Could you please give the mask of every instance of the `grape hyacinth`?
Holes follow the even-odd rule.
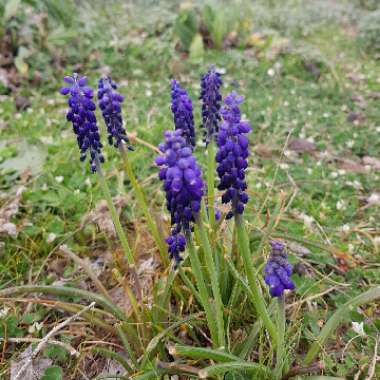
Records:
[[[96,172],[96,161],[104,162],[104,158],[101,152],[102,145],[100,139],[95,113],[96,105],[92,100],[93,96],[93,90],[87,86],[87,77],[80,77],[76,72],[73,75],[64,77],[64,81],[69,85],[60,89],[60,94],[65,95],[71,94],[68,100],[69,109],[66,116],[67,120],[72,122],[74,132],[77,136],[77,140],[81,153],[80,160],[85,161],[87,150],[90,150],[90,162],[92,172]]]
[[[206,144],[216,137],[219,129],[219,124],[221,119],[220,112],[222,97],[220,93],[220,88],[222,84],[221,74],[216,71],[214,67],[211,67],[208,72],[201,77],[201,91],[200,98],[202,102],[202,122],[201,127],[203,128],[204,140]]]
[[[195,145],[195,134],[192,102],[189,96],[186,91],[179,84],[176,80],[172,80],[171,85],[172,85],[171,98],[172,101],[171,108],[173,115],[174,122],[176,130],[182,130],[187,143],[189,146],[194,147]]]
[[[181,259],[179,253],[184,250],[184,237],[181,233],[181,231],[185,232],[190,230],[191,226],[200,210],[203,193],[203,182],[201,176],[201,171],[196,162],[191,149],[185,139],[182,130],[164,132],[164,142],[159,147],[162,154],[156,158],[156,164],[160,166],[159,177],[163,182],[163,188],[166,193],[167,208],[171,214],[171,224],[174,226],[172,230],[171,235],[166,241],[168,243],[170,256],[174,258],[178,263]]]
[[[243,213],[245,205],[248,201],[248,196],[245,191],[247,187],[245,179],[245,170],[248,165],[247,159],[249,154],[248,147],[249,144],[248,139],[245,135],[251,131],[249,123],[241,120],[241,114],[239,106],[243,100],[243,96],[238,96],[236,92],[232,92],[224,99],[224,105],[221,110],[223,121],[221,124],[217,139],[218,150],[216,156],[216,160],[218,163],[217,170],[220,180],[218,187],[219,190],[224,190],[222,197],[222,203],[231,203],[231,210],[226,214],[226,219],[229,219],[236,215],[239,215]]]
[[[290,277],[293,271],[292,265],[288,261],[288,257],[283,243],[279,241],[272,241],[270,242],[272,249],[269,259],[264,269],[265,275],[265,280],[266,284],[270,287],[270,293],[272,297],[279,297],[283,295],[285,289],[293,290],[295,286],[293,282]]]
[[[107,127],[108,137],[108,141],[110,145],[113,145],[117,148],[123,140],[127,145],[129,150],[134,150],[129,144],[129,140],[126,134],[126,132],[123,126],[123,122],[121,112],[121,104],[125,98],[117,92],[117,84],[109,77],[104,77],[99,80],[98,85],[98,101],[102,114],[104,120]]]

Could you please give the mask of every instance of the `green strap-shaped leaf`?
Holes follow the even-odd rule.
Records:
[[[380,298],[380,286],[369,290],[363,293],[347,302],[336,310],[334,314],[330,318],[325,325],[321,331],[317,339],[312,345],[306,355],[304,362],[305,365],[310,365],[314,360],[322,347],[330,336],[335,330],[339,324],[347,315],[349,311],[359,306],[373,301]]]

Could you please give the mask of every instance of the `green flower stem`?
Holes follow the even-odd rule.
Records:
[[[218,344],[217,336],[218,337],[217,331],[218,331],[216,322],[214,314],[210,305],[209,294],[206,285],[205,279],[202,271],[201,264],[199,257],[194,245],[191,233],[189,230],[185,231],[187,249],[188,249],[191,265],[197,285],[202,305],[205,311],[207,321],[211,336],[212,341],[214,346],[217,348]]]
[[[215,217],[215,208],[214,210],[215,194],[214,186],[215,178],[215,143],[212,139],[207,146],[207,182],[208,208],[208,212],[209,220],[212,231],[214,231],[216,222]]]
[[[269,332],[272,339],[275,344],[277,343],[277,334],[275,326],[269,316],[269,315],[255,272],[253,266],[248,237],[241,215],[236,215],[235,219],[237,238],[237,244],[239,251],[242,256],[247,277],[249,285],[253,295],[255,301],[254,305],[258,314],[261,318],[265,326]]]
[[[131,272],[133,276],[135,281],[135,285],[138,296],[141,298],[141,288],[139,279],[137,273],[136,269],[134,256],[128,242],[127,238],[121,225],[119,217],[115,207],[112,200],[111,194],[101,167],[98,157],[96,157],[96,162],[97,172],[100,184],[109,209],[114,226],[122,246],[125,255]]]
[[[168,265],[169,262],[167,252],[167,248],[164,240],[158,228],[157,224],[154,220],[152,216],[148,207],[145,195],[135,175],[131,164],[128,157],[128,153],[125,148],[123,144],[119,144],[119,150],[123,159],[125,170],[132,186],[135,195],[139,205],[147,221],[148,226],[151,232],[159,250],[161,258],[164,264]]]
[[[282,379],[282,374],[284,357],[284,353],[285,331],[286,322],[285,311],[285,298],[283,293],[277,300],[278,301],[277,324],[278,338],[277,343],[275,375],[275,379],[278,380]]]
[[[199,239],[205,255],[205,260],[210,277],[212,290],[214,298],[215,306],[215,316],[218,329],[218,340],[219,348],[225,348],[224,314],[223,313],[224,309],[221,296],[219,279],[215,264],[211,247],[207,234],[205,230],[202,222],[199,216],[196,221],[196,225],[199,236]]]

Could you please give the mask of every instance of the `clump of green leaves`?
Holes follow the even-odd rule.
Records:
[[[368,15],[364,17],[360,23],[359,28],[359,37],[363,45],[370,51],[376,52],[380,52],[380,10],[378,10],[368,14]]]

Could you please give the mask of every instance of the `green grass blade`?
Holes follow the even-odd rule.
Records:
[[[213,365],[202,369],[199,373],[199,378],[203,379],[207,378],[211,376],[225,374],[223,373],[230,372],[238,371],[245,372],[251,372],[259,374],[265,376],[271,376],[271,371],[266,367],[262,365],[254,363],[239,361],[233,362]]]
[[[92,350],[95,353],[97,353],[107,358],[108,358],[112,359],[120,363],[125,369],[128,373],[132,373],[132,369],[129,364],[127,360],[120,354],[114,351],[109,350],[101,347],[93,347]]]
[[[197,313],[199,314],[193,314],[189,316],[186,318],[174,323],[160,333],[155,336],[149,343],[144,353],[144,355],[142,359],[142,367],[144,367],[147,363],[149,359],[150,354],[153,352],[158,345],[162,338],[164,338],[168,333],[184,324],[188,323],[191,321],[197,320],[201,314]]]
[[[347,302],[343,305],[332,315],[323,328],[320,333],[316,341],[312,345],[306,355],[304,362],[305,365],[310,365],[314,360],[322,347],[329,337],[335,330],[339,324],[347,315],[351,310],[363,304],[374,301],[380,297],[380,286],[369,290],[363,293]]]
[[[76,297],[80,297],[89,301],[94,301],[105,309],[113,315],[118,319],[122,321],[127,321],[127,318],[125,314],[121,309],[104,298],[104,297],[92,292],[87,291],[80,289],[62,286],[51,286],[26,285],[8,288],[7,288],[0,291],[0,297],[14,296],[25,293],[37,293],[50,294],[60,296]]]
[[[180,345],[176,345],[170,348],[170,355],[176,355],[189,357],[193,359],[198,359],[213,360],[219,362],[228,362],[240,360],[237,356],[220,351],[214,349],[189,346]]]

